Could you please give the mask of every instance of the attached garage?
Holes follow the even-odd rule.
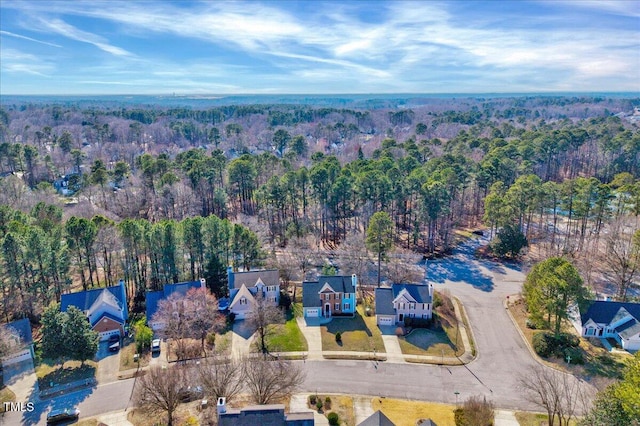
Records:
[[[395,325],[395,320],[394,322],[395,317],[394,316],[382,315],[378,315],[377,318],[377,324],[380,325]]]
[[[318,317],[320,312],[319,308],[305,308],[305,317]]]

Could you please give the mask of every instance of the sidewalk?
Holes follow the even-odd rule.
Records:
[[[98,424],[102,424],[108,426],[133,426],[133,424],[128,421],[127,414],[129,414],[125,411],[119,411],[115,412],[104,414],[97,417]]]

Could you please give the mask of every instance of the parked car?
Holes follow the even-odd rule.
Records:
[[[109,337],[108,344],[109,351],[113,352],[117,352],[120,348],[120,338],[119,334],[114,334]]]
[[[152,353],[159,352],[161,351],[160,346],[161,340],[159,339],[154,339],[152,342],[151,347]]]
[[[179,389],[178,394],[181,402],[189,402],[194,401],[198,399],[202,399],[204,396],[204,392],[202,386],[190,386]]]
[[[47,424],[55,424],[59,423],[78,419],[80,413],[79,409],[75,408],[65,408],[63,409],[55,409],[50,412],[47,416],[47,421],[46,419]]]

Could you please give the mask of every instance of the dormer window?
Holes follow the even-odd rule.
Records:
[[[246,297],[242,297],[240,300],[240,305],[245,305],[247,304],[247,300]]]

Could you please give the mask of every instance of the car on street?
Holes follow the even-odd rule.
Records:
[[[152,342],[151,347],[152,353],[158,352],[159,353],[161,349],[160,348],[161,339],[154,339]]]
[[[113,352],[117,352],[120,348],[120,337],[118,334],[114,334],[109,337],[108,344],[109,351]]]
[[[57,424],[78,419],[80,413],[79,409],[75,408],[66,408],[62,409],[54,409],[47,415],[46,424]]]

